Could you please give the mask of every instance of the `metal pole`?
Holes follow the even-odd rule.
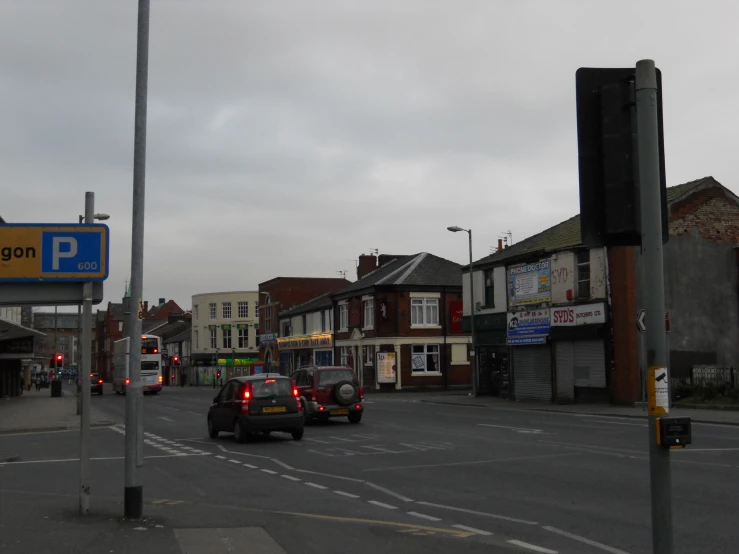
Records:
[[[477,397],[478,393],[477,386],[478,377],[477,372],[477,357],[475,349],[475,318],[474,309],[475,305],[474,298],[473,258],[472,245],[472,230],[467,230],[469,237],[470,276],[470,315],[471,337],[472,371],[473,396]]]
[[[658,129],[657,82],[654,60],[642,60],[636,63],[635,83],[636,101],[640,194],[641,203],[643,287],[645,304],[647,375],[650,367],[667,367],[665,322],[664,275],[663,263]],[[659,447],[656,442],[656,416],[650,412],[649,419],[650,481],[651,493],[653,554],[673,554],[673,545],[671,487],[671,474],[669,450]],[[669,385],[669,367],[666,379]]]
[[[76,381],[77,415],[81,415],[81,405],[82,401],[81,396],[81,388],[80,382],[81,372],[81,363],[78,361],[77,365],[78,377]],[[81,315],[81,306],[78,306],[78,319],[77,336],[77,340],[78,350],[80,345],[81,335],[82,320]]]
[[[149,0],[139,0],[138,7],[137,68],[136,76],[133,182],[131,280],[130,302],[136,304],[130,308],[129,341],[130,346],[129,367],[129,384],[126,389],[125,481],[124,502],[124,517],[131,519],[140,519],[143,514],[143,486],[140,468],[143,464],[143,391],[141,381],[141,339],[142,325],[139,313],[139,306],[142,298],[143,280],[146,145],[148,66],[149,32]]]
[[[80,445],[80,480],[79,503],[80,515],[88,515],[90,511],[90,466],[89,451],[90,401],[91,343],[92,311],[92,282],[84,282],[83,287],[82,325],[81,336],[82,345],[77,344],[80,358],[78,365],[78,374],[81,378],[81,388],[80,392],[81,400]],[[85,199],[85,223],[90,224],[94,223],[94,192],[86,192]]]
[[[58,311],[58,306],[55,306],[54,327],[54,342],[53,365],[53,378],[57,378],[57,371],[58,363],[57,359],[58,347],[57,343],[58,329],[58,323],[57,319]]]

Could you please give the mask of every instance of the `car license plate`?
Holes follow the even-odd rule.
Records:
[[[347,409],[339,409],[335,410],[330,411],[330,415],[347,415],[349,414],[349,410]]]
[[[263,407],[262,412],[265,413],[279,413],[286,412],[286,407],[284,406],[277,406],[273,407]]]

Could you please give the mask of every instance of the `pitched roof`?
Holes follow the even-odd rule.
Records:
[[[413,255],[404,255],[396,257],[339,292],[334,294],[334,297],[376,286],[451,286],[462,287],[462,266],[456,263],[425,252]]]
[[[175,343],[184,342],[191,339],[192,335],[192,330],[190,326],[188,328],[170,338],[163,341],[164,344],[168,344]]]
[[[329,308],[332,304],[331,295],[335,293],[325,293],[307,301],[293,306],[279,313],[279,317],[288,317],[321,310],[323,308]]]
[[[165,342],[170,340],[170,339],[186,330],[190,331],[191,326],[189,321],[179,321],[167,324],[152,330],[148,334],[152,334],[161,337]]]
[[[122,321],[124,316],[123,303],[109,303],[108,309],[111,313],[114,320],[118,321]]]
[[[509,247],[498,251],[475,262],[475,265],[484,265],[503,261],[515,257],[536,252],[549,253],[575,247],[581,245],[580,216],[579,214],[571,218]],[[697,180],[667,188],[666,197],[668,205],[690,193],[700,186],[712,186],[716,184],[721,186],[713,177],[709,176]],[[463,269],[468,269],[470,265],[465,265]]]

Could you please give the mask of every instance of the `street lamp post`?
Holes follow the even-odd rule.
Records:
[[[477,355],[475,349],[475,324],[474,301],[473,259],[472,244],[472,229],[464,229],[458,226],[451,226],[447,228],[450,232],[467,232],[469,239],[469,254],[470,296],[470,319],[471,341],[471,352],[473,357],[472,374],[473,396],[478,396],[477,384],[478,378],[478,372]]]

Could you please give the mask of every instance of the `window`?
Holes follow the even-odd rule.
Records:
[[[255,316],[254,317],[258,319],[259,317],[259,303],[260,302],[256,301],[254,303]]]
[[[345,346],[340,348],[340,364],[343,366],[349,366],[349,359],[351,355],[351,347],[347,347]]]
[[[484,283],[485,307],[491,308],[495,308],[494,287],[494,271],[495,270],[491,269],[484,272]]]
[[[327,314],[325,311],[321,311],[320,318],[321,316],[321,331],[324,332],[328,329],[326,329],[326,324]]]
[[[307,315],[305,314],[303,315],[302,316],[302,334],[304,335],[308,334],[307,325]]]
[[[374,301],[372,299],[364,301],[364,328],[369,329],[373,328],[374,320]]]
[[[255,346],[257,349],[260,345],[260,338],[258,332],[259,331],[255,331]]]
[[[282,337],[286,337],[291,336],[291,328],[290,321],[283,321],[281,327],[281,332],[280,336]]]
[[[225,319],[231,319],[232,310],[231,309],[231,302],[226,302],[222,303],[222,318]]]
[[[439,345],[412,345],[412,357],[411,361],[413,373],[425,372],[426,373],[440,373],[439,362]]]
[[[199,348],[199,335],[198,330],[195,330],[194,333],[194,345],[196,350],[200,349]]]
[[[344,381],[355,382],[355,376],[353,371],[349,370],[332,370],[319,371],[318,382],[318,387],[332,386]]]
[[[270,304],[269,303],[269,297],[265,306],[264,310],[265,314],[265,328],[269,333],[272,329],[271,322],[272,308]]]
[[[222,343],[224,349],[231,349],[232,341],[232,333],[231,328],[222,328]]]
[[[586,250],[577,253],[577,275],[578,281],[577,294],[578,298],[585,299],[590,298],[590,252]]]
[[[238,318],[248,318],[249,316],[249,305],[247,301],[239,301],[237,305],[238,314]]]
[[[436,298],[411,298],[411,326],[439,326],[439,300]]]
[[[367,345],[363,347],[363,352],[364,364],[368,366],[372,366],[374,364],[375,346],[373,345]]]
[[[216,319],[217,315],[216,304],[214,303],[210,303],[209,306],[209,311],[210,319],[212,320]]]
[[[340,329],[344,330],[348,328],[348,321],[349,309],[348,304],[340,304]]]
[[[123,322],[121,321],[119,322],[118,323],[118,331],[121,332],[123,331]]]
[[[194,315],[194,319],[197,320],[199,319],[199,307],[198,305],[194,305],[193,309]]]
[[[214,327],[210,329],[210,348],[214,349],[217,348],[217,329]]]
[[[238,328],[238,348],[243,349],[248,348],[248,328]]]

